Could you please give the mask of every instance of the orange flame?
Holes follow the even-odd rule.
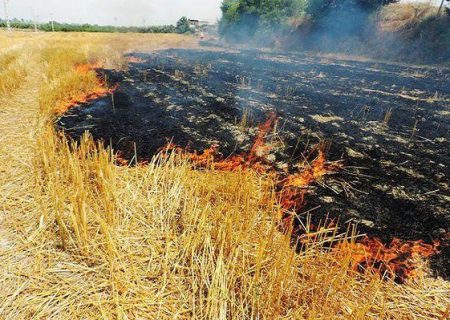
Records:
[[[365,237],[357,243],[343,242],[336,247],[335,251],[340,254],[349,254],[350,260],[349,262],[352,269],[359,272],[368,272],[377,273],[386,278],[392,279],[399,283],[405,283],[408,279],[412,279],[421,275],[425,272],[421,266],[425,259],[430,257],[438,253],[439,242],[437,240],[432,244],[426,244],[423,240],[413,241],[405,241],[395,238],[387,245],[383,244],[378,238]]]
[[[329,172],[334,171],[326,167],[326,160],[323,151],[319,150],[319,154],[317,158],[312,162],[310,166],[309,166],[301,172],[297,174],[292,175],[287,178],[285,184],[286,187],[293,187],[302,188],[306,186],[319,179]]]
[[[91,71],[96,69],[100,68],[100,64],[97,62],[93,62],[91,63],[87,63],[79,64],[75,65],[74,69],[75,71],[76,72],[80,74],[86,74]]]
[[[283,225],[288,230],[292,220],[292,216],[289,212],[300,210],[304,204],[308,189],[311,184],[342,168],[342,164],[338,162],[328,162],[323,151],[319,149],[317,157],[309,164],[300,163],[298,172],[287,176],[278,170],[267,161],[267,156],[272,148],[265,143],[267,136],[273,128],[277,118],[274,113],[270,113],[267,121],[260,125],[258,133],[250,150],[247,154],[235,155],[225,159],[220,155],[217,144],[212,146],[201,153],[188,151],[172,143],[161,149],[166,152],[174,152],[192,161],[195,166],[203,168],[210,168],[222,171],[234,171],[244,169],[249,169],[260,173],[273,174],[277,181],[277,195],[282,211],[280,212],[283,217]],[[368,271],[376,273],[387,279],[392,279],[403,284],[406,280],[419,276],[422,272],[420,268],[421,262],[437,253],[438,242],[432,245],[427,244],[423,241],[402,241],[396,238],[388,245],[383,244],[378,238],[365,237],[357,243],[343,242],[335,247],[334,252],[341,255],[346,252],[350,258],[350,267],[354,270],[359,272]],[[315,226],[310,226],[310,232],[301,234],[299,238],[314,238]],[[327,227],[333,227],[333,222]]]
[[[196,152],[189,152],[182,148],[171,143],[162,149],[165,151],[172,151],[185,157],[192,161],[196,166],[206,168],[212,168],[222,171],[233,171],[241,169],[250,169],[259,173],[274,174],[277,180],[278,197],[283,210],[282,214],[288,211],[295,210],[299,210],[304,202],[304,197],[307,192],[306,187],[320,179],[325,175],[335,171],[342,166],[338,162],[330,163],[326,161],[324,152],[320,150],[317,158],[307,165],[299,165],[299,172],[283,178],[284,172],[280,173],[267,159],[272,147],[265,143],[266,138],[273,128],[277,120],[276,114],[272,112],[268,115],[268,119],[258,127],[258,131],[253,144],[249,152],[245,154],[237,155],[224,159],[220,156],[217,144],[211,147],[200,154]]]
[[[127,62],[130,63],[138,64],[146,62],[145,61],[145,60],[138,57],[132,56],[128,56],[127,58]]]
[[[265,157],[270,153],[271,147],[265,144],[265,140],[268,134],[272,129],[277,119],[276,114],[272,112],[266,121],[258,127],[258,132],[251,149],[248,154],[235,155],[224,159],[220,154],[217,145],[214,145],[200,153],[196,152],[189,152],[185,149],[171,143],[161,149],[166,152],[172,151],[189,159],[198,167],[211,168],[222,171],[235,171],[241,169],[251,169],[261,173],[268,173],[273,170]]]
[[[270,131],[272,130],[274,125],[277,120],[277,115],[273,112],[271,112],[268,117],[268,118],[263,124],[259,125],[258,129],[258,133],[254,141],[254,143],[247,157],[247,162],[251,162],[258,161],[265,156],[267,156],[271,149],[270,146],[265,145],[265,140]]]
[[[62,114],[66,112],[73,107],[80,104],[86,103],[113,93],[117,89],[118,85],[112,88],[106,88],[104,81],[97,77],[96,87],[87,92],[80,92],[75,94],[71,96],[67,99],[63,101],[60,105],[55,108],[54,112],[58,115]],[[92,63],[80,64],[74,66],[74,71],[81,75],[86,75],[90,72],[101,67],[96,61]]]
[[[310,165],[301,165],[299,172],[288,176],[278,184],[282,187],[282,191],[280,193],[280,202],[283,209],[287,211],[294,210],[298,210],[303,205],[306,192],[305,188],[307,187],[316,181],[320,180],[324,176],[338,170],[343,166],[338,162],[327,162],[323,151],[319,149],[317,158],[312,161]]]

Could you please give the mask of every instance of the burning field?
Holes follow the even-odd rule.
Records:
[[[0,319],[254,319],[447,319],[450,313],[449,250],[449,121],[448,70],[253,50],[230,50],[199,46],[193,37],[176,35],[106,34],[33,34],[16,32],[8,35],[0,33],[0,73],[0,311]]]
[[[128,71],[98,70],[99,78],[114,89],[86,103],[74,104],[58,121],[58,127],[74,138],[80,138],[87,129],[96,140],[102,140],[118,152],[117,162],[131,165],[147,163],[156,153],[172,151],[185,154],[199,167],[230,171],[249,168],[262,174],[275,175],[283,215],[290,220],[294,211],[297,233],[303,234],[306,220],[314,227],[338,223],[345,227],[349,223],[356,223],[360,231],[370,235],[358,245],[365,246],[375,256],[387,253],[390,257],[368,263],[365,255],[359,262],[376,265],[388,273],[393,273],[399,282],[405,280],[411,268],[403,264],[413,256],[431,258],[434,269],[438,274],[448,276],[450,252],[448,248],[450,193],[449,179],[450,99],[447,88],[450,75],[448,70],[383,63],[350,61],[293,54],[281,54],[263,51],[225,51],[205,50],[172,50],[130,55]]]

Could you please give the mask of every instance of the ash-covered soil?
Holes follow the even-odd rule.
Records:
[[[138,160],[148,159],[171,140],[176,144],[200,151],[216,143],[225,156],[249,150],[258,124],[265,120],[267,112],[275,111],[278,116],[277,133],[268,138],[274,146],[275,163],[281,167],[287,162],[294,163],[301,160],[302,152],[323,140],[331,142],[326,158],[330,160],[342,160],[346,168],[314,187],[314,195],[308,198],[304,211],[316,208],[312,214],[322,218],[327,214],[345,221],[359,222],[362,230],[386,239],[397,237],[407,240],[427,240],[448,238],[450,226],[450,69],[407,66],[383,63],[347,61],[293,54],[282,54],[260,51],[169,50],[145,54],[132,54],[142,62],[131,64],[129,70],[121,73],[109,70],[103,70],[111,84],[119,83],[119,88],[112,97],[107,97],[73,108],[58,121],[58,126],[71,136],[77,139],[86,129],[129,158],[133,158],[135,142]],[[450,274],[449,249],[445,248],[434,264],[441,274]]]

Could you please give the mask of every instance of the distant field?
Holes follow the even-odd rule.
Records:
[[[278,135],[284,124],[263,111],[233,113],[227,99],[228,87],[243,92],[241,103],[249,110],[261,101],[268,106],[274,98],[288,121],[299,115],[286,112],[298,90],[306,91],[311,121],[337,127],[344,116],[324,101],[334,93],[319,94],[319,88],[336,86],[336,95],[359,94],[356,85],[345,82],[340,86],[333,75],[344,77],[347,69],[362,72],[370,66],[356,64],[354,68],[318,63],[309,73],[295,74],[295,70],[281,68],[284,56],[250,69],[255,54],[204,53],[194,38],[180,35],[96,34],[81,33],[42,34],[0,32],[0,260],[0,319],[395,319],[446,319],[450,313],[450,282],[432,276],[424,251],[435,252],[434,244],[404,243],[402,248],[377,247],[383,259],[368,251],[369,244],[358,242],[355,230],[344,232],[333,223],[294,225],[296,208],[279,200],[303,204],[303,196],[314,197],[313,189],[325,185],[339,165],[321,157],[323,150],[304,161],[298,161],[291,176],[270,164],[266,139],[278,147],[283,144]],[[71,141],[56,128],[62,114],[69,119],[97,105],[129,122],[124,107],[140,108],[143,123],[132,121],[127,128],[108,126],[115,133],[146,131],[147,138],[158,137],[152,124],[167,118],[169,123],[181,115],[206,122],[211,120],[199,106],[213,98],[217,101],[216,107],[233,127],[245,134],[251,150],[241,149],[242,159],[230,157],[216,161],[199,153],[167,152],[139,163],[143,145],[128,144],[127,154],[121,148],[109,149],[110,142],[99,143],[88,134]],[[404,81],[418,85],[422,75],[431,83],[435,73],[412,68],[391,71],[382,76],[384,87],[372,94],[364,84],[360,99],[384,101],[383,108],[373,114],[384,128],[379,138],[396,138],[385,133],[391,125],[396,129],[405,113],[388,115],[388,101],[401,104],[403,100],[424,101],[424,106],[437,106],[439,110],[428,113],[433,117],[442,109],[448,96],[416,92],[398,92],[387,85],[392,74],[405,70]],[[162,52],[170,49],[199,50],[195,56],[165,56]],[[82,125],[89,129],[99,114],[87,114]],[[162,117],[150,107],[169,108],[173,113]],[[371,81],[379,81],[377,67],[370,65]],[[222,128],[219,123],[207,133],[215,137]],[[258,90],[253,74],[258,74],[263,80]],[[231,160],[242,161],[232,170],[227,170]],[[219,88],[214,97],[204,87]],[[316,101],[322,101],[327,110],[314,107]],[[355,109],[355,122],[365,115]],[[300,86],[289,85],[295,75]],[[393,281],[402,276],[403,285]],[[182,109],[170,109],[177,102]],[[396,266],[407,274],[398,275]],[[407,258],[398,256],[406,249]],[[236,72],[247,76],[235,77]],[[368,131],[377,129],[366,125]]]

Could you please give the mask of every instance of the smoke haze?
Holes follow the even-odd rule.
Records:
[[[59,22],[78,23],[87,23],[105,25],[116,25],[133,26],[174,24],[182,16],[215,22],[221,17],[220,8],[221,0],[198,0],[194,1],[180,0],[79,0],[62,1],[55,0],[9,0],[9,14],[11,18],[34,20],[41,22],[46,22],[50,21],[53,13],[53,19]],[[0,14],[2,18],[5,16],[3,4],[0,7]]]

